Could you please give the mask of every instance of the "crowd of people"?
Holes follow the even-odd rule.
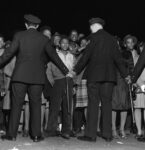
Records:
[[[12,41],[5,41],[3,36],[0,34],[0,111],[0,132],[2,140],[16,140],[17,135],[20,131],[23,137],[30,137],[34,142],[38,142],[42,140],[46,137],[60,136],[66,139],[70,139],[70,137],[77,137],[79,140],[95,142],[98,135],[109,142],[115,139],[122,138],[127,139],[129,133],[133,133],[138,141],[145,141],[144,134],[145,108],[145,71],[143,68],[143,58],[138,64],[138,59],[144,49],[144,42],[139,42],[136,37],[130,34],[121,39],[117,36],[111,35],[103,29],[105,24],[104,20],[100,18],[93,18],[89,20],[91,33],[88,37],[84,33],[79,33],[76,29],[71,31],[69,35],[65,35],[55,32],[53,35],[50,26],[39,27],[41,20],[37,17],[33,15],[25,15],[25,25],[27,30],[16,33]],[[131,75],[132,77],[132,85],[131,82]]]

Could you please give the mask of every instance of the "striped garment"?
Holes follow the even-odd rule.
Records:
[[[87,84],[87,80],[81,80],[80,84],[78,86],[77,84],[76,93],[76,107],[87,107],[88,105],[88,100],[87,87],[86,82]]]

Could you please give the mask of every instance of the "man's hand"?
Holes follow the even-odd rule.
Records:
[[[132,83],[131,78],[132,77],[128,75],[125,79],[125,81],[128,83],[126,84],[131,84]]]
[[[75,72],[72,70],[69,72],[74,76],[72,77],[76,76],[76,72]]]
[[[70,72],[65,76],[68,77],[73,78],[73,76]]]
[[[133,83],[132,86],[132,87],[136,87],[134,88],[138,87],[137,83]]]
[[[145,85],[142,85],[141,88],[142,92],[145,92]]]
[[[69,71],[69,73],[65,76],[67,77],[71,77],[72,78],[77,74],[73,71]]]
[[[0,93],[2,97],[5,96],[5,91],[1,91],[1,93]]]

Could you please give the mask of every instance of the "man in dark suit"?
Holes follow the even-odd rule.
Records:
[[[125,67],[120,53],[118,49],[117,41],[108,33],[104,30],[103,31],[103,27],[105,23],[103,19],[99,18],[94,18],[89,21],[90,23],[90,28],[92,32],[90,36],[90,42],[86,48],[84,54],[77,64],[74,69],[73,75],[80,73],[82,69],[86,66],[86,69],[84,73],[84,77],[86,77],[87,81],[88,95],[89,99],[88,103],[88,107],[87,122],[84,136],[82,136],[78,137],[79,140],[90,141],[96,141],[97,122],[98,118],[98,110],[100,101],[101,101],[102,109],[102,137],[107,141],[111,141],[112,133],[111,123],[112,113],[112,105],[111,101],[112,97],[112,93],[113,87],[116,82],[116,65],[117,65],[123,77],[129,80],[129,77],[127,76]]]
[[[2,139],[12,140],[16,140],[17,133],[21,110],[26,92],[28,93],[30,102],[30,118],[31,136],[34,142],[37,142],[43,139],[41,135],[41,96],[45,81],[46,81],[46,59],[47,54],[62,71],[65,74],[67,74],[68,70],[62,62],[58,56],[56,52],[51,46],[52,45],[48,42],[48,38],[46,37],[41,33],[37,31],[37,27],[38,28],[41,21],[38,17],[31,15],[25,15],[24,17],[26,21],[25,23],[27,30],[25,31],[18,32],[14,37],[12,42],[11,45],[0,58],[0,67],[2,67],[14,56],[16,56],[16,62],[12,77],[12,103],[10,119],[9,126],[6,136],[2,136]]]

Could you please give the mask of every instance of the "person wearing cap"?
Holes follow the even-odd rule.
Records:
[[[105,21],[103,19],[99,18],[93,18],[89,21],[90,24],[90,28],[92,33],[90,36],[90,42],[87,46],[85,50],[84,54],[78,62],[74,69],[71,73],[73,75],[80,73],[85,66],[86,66],[86,68],[84,74],[84,78],[85,76],[87,80],[88,98],[88,104],[87,121],[84,136],[79,136],[78,138],[79,140],[95,142],[97,137],[96,133],[97,129],[98,115],[98,110],[100,101],[101,101],[102,107],[102,138],[104,138],[109,143],[112,139],[112,129],[111,125],[112,117],[112,102],[111,104],[112,94],[113,88],[116,82],[116,66],[118,67],[120,71],[122,76],[129,82],[130,82],[130,77],[127,75],[125,66],[123,62],[123,60],[119,51],[118,48],[117,42],[112,35],[111,35],[104,30],[103,27],[105,25]]]
[[[0,58],[0,69],[9,62],[12,57],[16,56],[16,62],[11,81],[12,81],[11,87],[12,91],[12,104],[10,116],[9,126],[5,136],[1,136],[2,140],[9,140],[13,141],[16,140],[20,116],[21,109],[23,104],[26,93],[28,92],[30,103],[30,119],[31,137],[34,142],[38,142],[43,140],[41,133],[41,96],[45,81],[46,77],[46,63],[47,63],[46,59],[47,53],[51,59],[61,70],[65,76],[68,72],[68,69],[63,63],[49,42],[48,38],[41,33],[37,31],[37,27],[38,28],[41,21],[37,16],[31,15],[24,15],[25,21],[25,25],[27,30],[16,33],[10,46]]]

